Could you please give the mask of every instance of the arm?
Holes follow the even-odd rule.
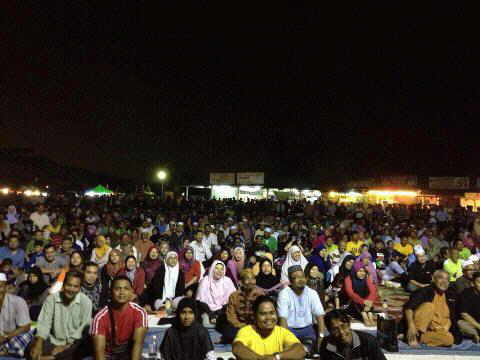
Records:
[[[349,277],[347,277],[344,282],[344,290],[348,297],[358,304],[364,305],[364,303],[365,299],[362,298],[357,294],[353,291],[351,278]]]
[[[279,325],[284,328],[288,329],[288,321],[287,323],[288,315],[288,299],[284,291],[280,291],[277,302],[278,308]]]
[[[4,339],[6,340],[4,341],[8,341],[16,336],[27,332],[30,331],[30,324],[28,324],[24,326],[20,326],[15,330],[9,333],[5,333]]]
[[[227,306],[226,315],[228,322],[232,325],[237,328],[241,328],[246,325],[239,320],[237,314],[235,307],[235,301],[237,296],[233,294],[229,297],[229,300]]]
[[[233,344],[232,348],[232,352],[236,357],[239,360],[262,360],[263,356],[260,355],[251,350],[240,342],[239,343],[238,341]]]
[[[106,343],[106,339],[104,335],[95,335],[97,336],[93,336],[93,342],[95,358],[97,360],[104,360],[106,359],[105,354]]]
[[[303,345],[299,343],[295,343],[297,344],[294,344],[286,350],[280,353],[280,358],[283,360],[298,360],[305,359],[306,353]]]
[[[147,328],[143,327],[136,329],[133,336],[133,346],[131,355],[131,359],[134,360],[141,360],[141,355],[145,336],[147,332]]]
[[[480,323],[479,323],[469,314],[465,312],[462,312],[461,314],[462,318],[478,330],[480,330]]]
[[[407,340],[409,345],[413,345],[417,343],[417,337],[418,333],[416,328],[415,325],[413,317],[413,310],[411,309],[406,309],[405,312],[405,316],[407,323]]]

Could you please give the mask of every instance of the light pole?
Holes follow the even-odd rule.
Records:
[[[167,172],[164,170],[160,170],[157,172],[157,176],[161,183],[161,196],[163,200],[164,194],[164,183],[167,177]]]

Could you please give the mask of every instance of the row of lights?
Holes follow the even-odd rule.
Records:
[[[35,196],[41,196],[45,197],[49,195],[48,194],[47,192],[41,192],[38,190],[32,190],[28,189],[22,192],[20,191],[15,192],[15,191],[8,188],[2,188],[1,190],[0,188],[0,193],[3,195],[8,195],[9,193],[13,193],[22,194],[28,197]]]

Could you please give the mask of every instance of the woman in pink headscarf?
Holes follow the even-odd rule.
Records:
[[[196,299],[206,304],[209,308],[213,315],[210,316],[211,320],[216,319],[221,313],[224,307],[227,305],[229,297],[236,289],[231,279],[225,276],[226,272],[226,267],[224,263],[218,260],[215,260],[209,270],[209,274],[200,281]]]
[[[238,246],[234,248],[233,253],[232,259],[229,260],[227,264],[227,276],[231,278],[231,279],[237,287],[240,281],[239,276],[240,272],[242,271],[245,266],[245,252],[243,247]]]
[[[355,262],[354,267],[364,267],[368,274],[374,284],[378,284],[378,278],[377,274],[376,269],[372,262],[372,255],[367,251],[363,251],[358,257]]]

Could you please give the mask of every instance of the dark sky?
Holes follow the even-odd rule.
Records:
[[[333,12],[320,9],[294,8],[277,13],[227,8],[214,11],[201,6],[180,11],[150,7],[143,2],[114,6],[83,2],[66,6],[63,1],[48,8],[39,2],[23,7],[12,1],[7,8],[6,35],[0,46],[4,82],[1,94],[1,142],[11,146],[29,146],[39,153],[62,163],[129,178],[148,179],[158,166],[166,166],[173,171],[177,182],[195,182],[211,170],[263,170],[282,181],[290,179],[313,183],[346,178],[386,174],[453,175],[480,174],[478,158],[480,109],[478,31],[477,23],[468,17],[469,9],[404,9],[391,7]]]

